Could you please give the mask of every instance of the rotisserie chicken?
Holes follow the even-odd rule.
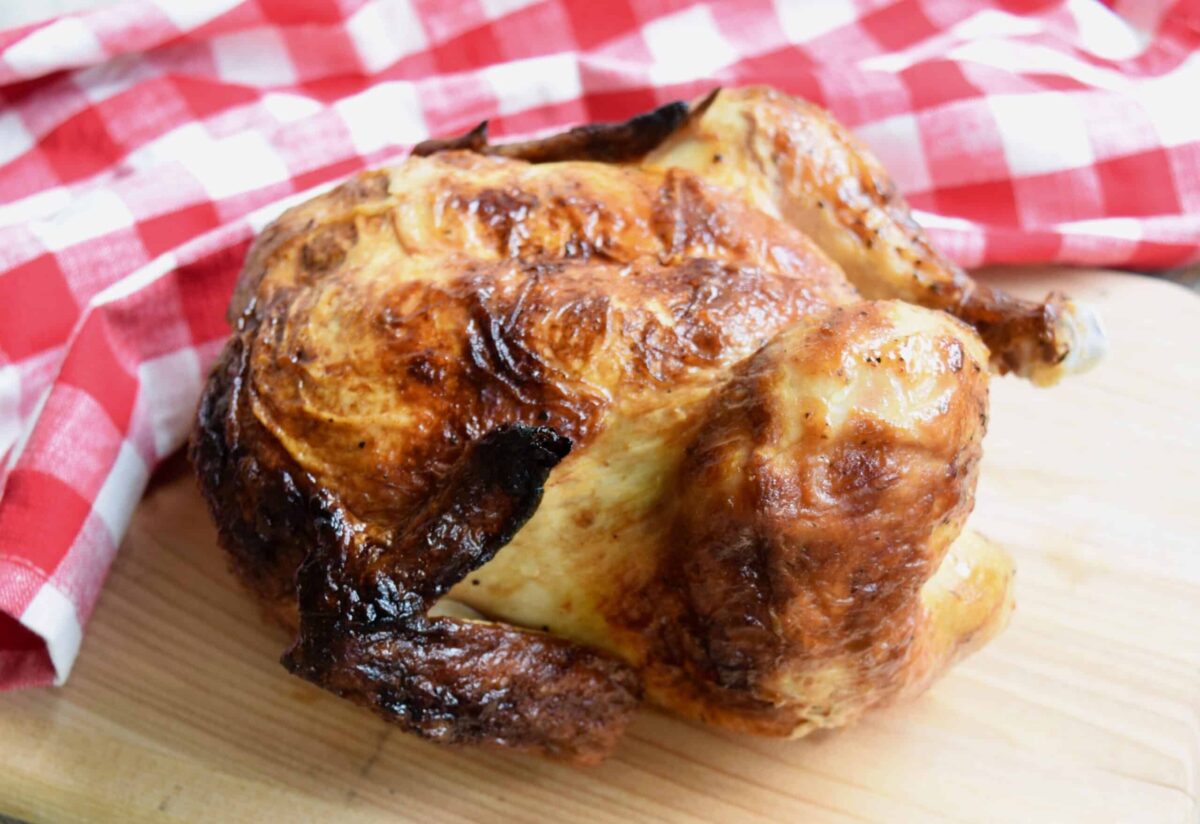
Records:
[[[875,159],[823,111],[769,89],[718,92],[692,105],[673,104],[623,124],[585,127],[535,142],[490,146],[483,127],[454,140],[429,142],[394,168],[365,174],[282,215],[252,246],[230,310],[235,331],[208,382],[191,446],[198,476],[237,574],[297,638],[282,660],[291,671],[432,740],[495,745],[588,762],[609,754],[639,701],[733,730],[787,737],[849,722],[871,707],[922,690],[947,664],[993,637],[1011,609],[1012,564],[1005,552],[962,527],[971,508],[986,422],[989,367],[1047,383],[1094,360],[1102,340],[1091,316],[1060,296],[1029,304],[977,284],[933,250]]]

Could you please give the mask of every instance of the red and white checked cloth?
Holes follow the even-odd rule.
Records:
[[[110,562],[153,467],[185,439],[206,369],[228,333],[222,315],[249,239],[292,198],[394,155],[425,136],[455,134],[491,117],[494,135],[529,133],[580,121],[615,119],[722,84],[769,83],[825,105],[876,149],[941,247],[961,264],[1051,261],[1163,269],[1200,258],[1200,2],[1122,1],[1113,10],[1090,0],[999,2],[935,0],[739,0],[699,3],[682,0],[392,0],[134,0],[96,12],[0,33],[0,689],[62,682],[69,672]]]

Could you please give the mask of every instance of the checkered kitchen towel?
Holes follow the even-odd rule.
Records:
[[[490,117],[495,135],[529,133],[583,121],[615,119],[722,84],[769,83],[825,105],[876,149],[941,247],[962,264],[1052,261],[1148,268],[1173,267],[1200,258],[1200,2],[1122,1],[1113,10],[1090,0],[864,0],[687,2],[683,0],[133,0],[101,11],[0,32],[0,689],[64,681],[113,554],[153,467],[183,443],[207,367],[228,333],[222,315],[249,240],[290,199],[395,155],[425,136],[454,134]]]

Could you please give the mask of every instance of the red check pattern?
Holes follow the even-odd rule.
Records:
[[[285,204],[361,168],[384,161],[426,136],[456,133],[490,117],[497,135],[537,132],[581,121],[614,119],[721,84],[769,83],[829,107],[877,150],[942,248],[965,266],[1002,262],[1063,262],[1154,269],[1200,259],[1200,1],[1127,0],[1106,8],[1093,0],[980,2],[941,0],[713,0],[581,0],[212,0],[186,3],[132,0],[97,12],[0,32],[0,689],[63,681],[68,674],[105,574],[152,468],[183,443],[206,370],[228,332],[222,315],[249,239]]]

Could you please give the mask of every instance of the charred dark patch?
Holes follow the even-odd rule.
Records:
[[[486,120],[465,134],[455,138],[424,141],[413,148],[413,155],[425,156],[448,150],[467,150],[482,154],[495,155],[537,163],[577,160],[620,162],[635,160],[656,147],[688,120],[689,110],[687,103],[676,101],[619,123],[602,123],[579,126],[562,133],[535,140],[497,145],[488,143]]]
[[[321,274],[341,264],[349,250],[358,241],[358,233],[355,224],[349,221],[327,225],[314,232],[301,248],[300,261],[303,268],[311,274]]]
[[[452,138],[436,139],[430,139],[419,143],[411,149],[414,156],[427,156],[446,151],[469,151],[482,154],[487,152],[488,146],[488,121],[485,120],[466,133]]]
[[[218,526],[221,543],[229,551],[232,565],[241,578],[267,605],[270,613],[284,615],[295,596],[291,583],[294,572],[307,553],[313,533],[313,520],[306,493],[297,479],[304,477],[285,452],[248,410],[244,393],[246,389],[248,354],[242,342],[235,338],[226,348],[212,372],[197,414],[196,423],[188,449],[201,489]]]
[[[497,429],[469,446],[441,480],[440,489],[410,521],[397,525],[385,544],[354,528],[326,499],[311,552],[297,574],[300,633],[282,661],[295,674],[372,709],[411,732],[446,743],[498,744],[586,762],[600,759],[611,750],[638,699],[636,678],[625,666],[609,656],[560,639],[503,626],[428,617],[427,612],[443,593],[488,561],[511,539],[537,508],[548,473],[569,452],[570,442],[551,431],[518,425]]]

